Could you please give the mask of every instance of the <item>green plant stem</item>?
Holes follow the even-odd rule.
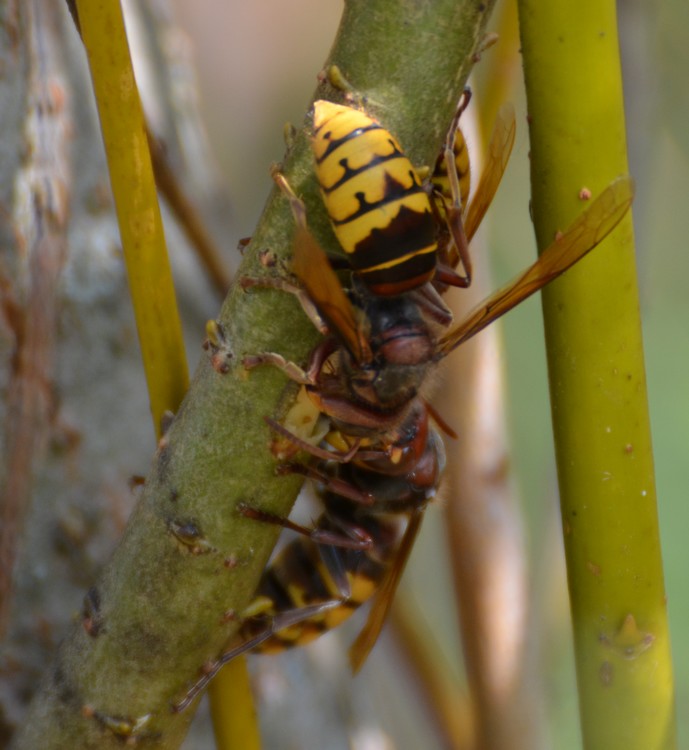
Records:
[[[582,729],[585,747],[594,750],[675,748],[672,670],[660,549],[635,267],[631,214],[592,255],[544,291],[543,298],[552,406],[573,623]],[[533,217],[541,249],[584,207],[579,191],[589,189],[594,196],[617,176],[627,172],[623,103],[614,0],[562,1],[520,0],[520,19],[530,125]]]
[[[157,747],[178,748],[194,712],[170,713],[170,703],[181,698],[203,664],[217,655],[238,625],[228,613],[242,611],[253,593],[279,531],[273,526],[248,520],[234,511],[240,501],[283,515],[288,513],[301,483],[296,477],[277,477],[264,415],[280,416],[296,392],[281,373],[268,366],[249,373],[242,366],[243,355],[274,350],[297,362],[304,362],[317,337],[295,300],[286,293],[257,289],[246,292],[234,285],[218,317],[226,333],[229,370],[225,375],[212,367],[210,357],[203,357],[186,397],[168,432],[163,436],[150,474],[118,550],[89,596],[91,628],[79,621],[49,668],[18,741],[17,748],[119,748],[126,735],[155,740]],[[393,0],[349,0],[329,62],[338,64],[349,81],[368,96],[368,109],[393,130],[416,164],[432,164],[448,128],[492,4],[473,1],[439,0],[431,4]],[[289,257],[293,223],[285,199],[273,192],[238,275],[266,274],[258,252],[269,249],[281,262]],[[334,246],[317,194],[306,125],[300,132],[283,166],[295,189],[305,197],[314,228],[331,250]],[[318,98],[339,95],[323,83],[315,93]]]

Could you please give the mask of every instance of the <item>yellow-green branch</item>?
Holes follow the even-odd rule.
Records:
[[[203,663],[217,655],[236,629],[237,621],[226,613],[243,611],[256,587],[279,531],[272,526],[248,520],[235,510],[239,502],[255,503],[273,513],[287,516],[299,488],[299,477],[276,475],[265,415],[280,415],[295,393],[282,373],[267,367],[248,374],[241,365],[243,355],[276,350],[293,361],[304,362],[318,335],[291,295],[269,290],[245,291],[234,285],[219,315],[222,350],[202,359],[187,394],[160,446],[140,499],[120,545],[88,600],[102,626],[99,630],[77,623],[47,674],[16,748],[118,748],[128,736],[168,748],[178,747],[193,713],[170,714],[170,703],[181,698]],[[485,26],[492,2],[437,0],[433,3],[393,0],[348,0],[340,29],[328,62],[339,66],[355,87],[367,95],[370,109],[397,135],[416,165],[433,164],[444,139]],[[290,255],[294,224],[286,200],[274,193],[244,257],[240,275],[275,273],[261,264],[262,251],[270,250],[282,264]],[[309,206],[311,225],[329,249],[333,249],[332,236],[317,193],[308,128],[304,126],[285,160],[283,170]],[[338,94],[322,83],[315,95],[320,99]]]
[[[631,214],[592,255],[543,293],[552,405],[573,622],[584,747],[594,750],[658,750],[675,747],[672,670],[658,527],[635,267]],[[589,190],[595,197],[612,179],[627,172],[624,113],[614,0],[562,0],[520,0],[520,19],[530,124],[533,216],[539,245],[542,249],[582,209]]]

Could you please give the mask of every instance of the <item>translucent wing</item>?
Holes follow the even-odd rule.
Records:
[[[464,229],[468,242],[472,239],[494,197],[507,165],[514,144],[516,129],[514,106],[510,103],[504,103],[499,110],[489,146],[485,165],[473,199],[468,207],[464,221]]]
[[[356,674],[362,666],[378,638],[386,619],[401,577],[412,549],[422,521],[423,510],[416,510],[411,516],[403,537],[398,551],[386,575],[377,591],[373,601],[367,622],[350,649],[349,654],[352,671]]]
[[[295,238],[295,248],[293,260],[293,271],[302,283],[320,313],[332,329],[340,335],[358,363],[370,362],[372,356],[365,334],[356,316],[352,305],[344,292],[339,279],[333,270],[325,253],[308,229],[298,225]]]
[[[440,359],[528,297],[556,278],[583,257],[608,235],[624,216],[632,203],[634,192],[634,183],[630,176],[623,176],[611,183],[569,227],[566,231],[544,250],[536,262],[518,277],[484,301],[457,327],[440,339],[435,358]]]
[[[347,347],[359,363],[369,362],[372,356],[366,336],[352,306],[331,266],[327,256],[307,227],[305,205],[295,194],[284,176],[278,168],[274,168],[272,174],[274,180],[289,202],[296,224],[293,264],[293,271],[303,285],[314,304],[331,329],[339,334]]]

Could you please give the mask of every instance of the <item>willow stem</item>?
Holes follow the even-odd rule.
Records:
[[[585,747],[591,750],[675,748],[673,685],[638,304],[632,220],[630,215],[587,259],[543,292],[551,398],[575,645],[582,729]],[[562,1],[520,0],[519,6],[531,140],[532,207],[539,247],[544,247],[583,207],[588,196],[594,196],[616,177],[628,171],[615,5],[613,0]]]

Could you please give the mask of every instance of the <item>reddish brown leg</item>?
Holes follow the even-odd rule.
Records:
[[[425,284],[424,286],[409,293],[411,298],[418,304],[420,308],[430,316],[434,320],[446,327],[452,323],[453,317],[452,313],[440,296],[436,288],[431,284]],[[436,271],[433,280],[434,285],[440,281],[444,284],[448,284],[442,271],[446,267],[439,264],[436,267]]]
[[[424,399],[424,403],[430,415],[443,432],[453,439],[457,439],[458,435],[454,429],[442,418],[437,410],[429,402]]]
[[[244,290],[255,287],[269,288],[285,292],[294,295],[297,299],[304,312],[311,321],[316,329],[324,335],[330,333],[327,325],[319,313],[313,302],[304,289],[291,281],[285,278],[273,276],[257,277],[243,276],[240,280],[240,284]]]
[[[289,378],[302,385],[317,385],[317,378],[325,361],[336,348],[337,344],[333,338],[329,337],[319,343],[312,352],[306,369],[302,368],[298,365],[285,359],[282,355],[276,353],[268,352],[245,356],[242,361],[243,366],[248,369],[264,365],[270,365],[282,370]]]
[[[180,701],[172,705],[172,710],[177,713],[186,709],[205,688],[223,666],[239,656],[252,650],[281,630],[310,619],[343,604],[343,599],[334,599],[322,603],[286,611],[268,619],[265,629],[253,637],[237,645],[233,648],[225,652],[215,661],[205,667],[203,675],[195,682]]]
[[[295,463],[280,465],[277,470],[279,474],[283,475],[288,474],[299,474],[313,481],[323,485],[324,489],[347,499],[357,504],[366,506],[374,504],[375,499],[371,493],[361,491],[350,483],[339,478],[330,476],[325,472],[319,471],[316,467]],[[375,457],[379,457],[378,452]]]
[[[452,198],[450,203],[440,194],[436,194],[437,199],[442,205],[446,225],[453,243],[457,258],[465,272],[463,276],[457,273],[450,267],[439,267],[436,273],[435,281],[451,286],[463,288],[470,286],[472,275],[472,264],[469,249],[469,243],[464,228],[463,209],[459,178],[455,157],[454,149],[455,137],[460,117],[467,107],[471,99],[471,90],[466,87],[456,113],[446,137],[443,154]]]
[[[315,527],[307,527],[293,522],[286,518],[241,502],[237,507],[237,511],[245,517],[256,521],[274,524],[290,530],[307,537],[317,544],[323,544],[350,549],[361,550],[369,549],[372,544],[371,536],[358,526],[354,524],[342,523],[338,518],[338,524],[344,533],[340,534],[336,532]]]
[[[315,446],[303,440],[294,434],[278,422],[269,417],[264,417],[264,421],[274,430],[291,442],[300,449],[318,458],[328,461],[333,461],[339,463],[348,463],[356,454],[359,449],[360,441],[356,440],[352,447],[346,452],[341,452],[330,449],[326,449]]]

